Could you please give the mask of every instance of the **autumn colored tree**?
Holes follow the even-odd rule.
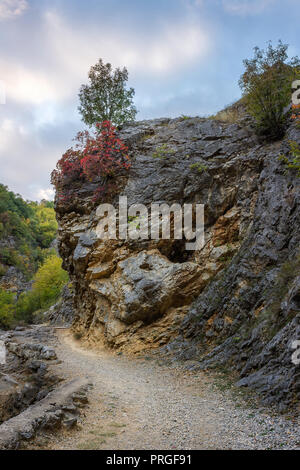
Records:
[[[113,178],[123,170],[128,170],[131,165],[128,153],[128,148],[117,135],[115,126],[109,121],[105,121],[101,123],[97,123],[95,131],[91,134],[86,130],[77,134],[75,146],[67,151],[58,162],[56,168],[51,175],[51,182],[56,187],[58,199],[60,202],[66,201],[71,197],[73,184],[82,180],[102,182],[98,187],[94,196],[95,201],[106,194],[113,189]]]
[[[39,300],[41,308],[44,308],[53,303],[59,296],[63,287],[68,281],[68,276],[67,272],[62,269],[62,259],[54,254],[48,257],[43,265],[39,269],[35,275],[33,284],[32,289],[35,293]]]
[[[95,177],[113,177],[117,171],[123,169],[123,168],[128,169],[130,165],[127,146],[116,135],[116,128],[112,125],[110,121],[106,121],[97,124],[97,131],[95,136],[87,135],[81,163],[83,173],[90,181]]]
[[[40,266],[33,279],[33,284],[31,290],[22,293],[19,297],[14,307],[14,317],[16,322],[32,323],[34,316],[34,314],[40,310],[44,310],[46,309],[56,302],[64,286],[68,281],[68,273],[61,268],[62,260],[53,251],[46,259],[42,265]]]
[[[98,122],[109,121],[118,126],[126,122],[134,120],[136,115],[137,111],[133,103],[133,97],[135,93],[133,88],[126,89],[126,84],[128,80],[128,72],[126,68],[121,69],[119,68],[113,69],[110,63],[105,63],[100,59],[90,70],[88,76],[89,80],[89,84],[81,86],[79,94],[80,105],[78,109],[82,116],[84,123],[91,127]]]
[[[289,60],[287,52],[288,46],[279,41],[277,47],[273,47],[270,41],[266,50],[255,47],[253,59],[244,60],[245,70],[240,79],[239,84],[245,97],[246,104],[248,111],[255,119],[257,133],[272,139],[281,138],[285,131],[290,114],[286,111],[291,101],[291,87],[293,80],[299,77],[300,61],[297,56]]]

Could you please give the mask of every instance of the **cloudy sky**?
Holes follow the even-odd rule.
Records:
[[[129,85],[136,89],[135,104],[139,110],[138,119],[167,116],[212,114],[241,97],[237,83],[243,69],[242,60],[252,56],[253,46],[265,47],[267,41],[272,40],[274,44],[280,39],[289,44],[289,55],[300,55],[299,28],[300,0],[191,0],[0,0],[0,103],[6,91],[6,104],[0,104],[0,182],[29,199],[53,198],[53,194],[49,180],[50,173],[63,152],[70,146],[73,136],[84,127],[77,110],[78,102],[77,96],[80,85],[87,82],[88,69],[101,57],[115,66],[127,66],[129,73]]]

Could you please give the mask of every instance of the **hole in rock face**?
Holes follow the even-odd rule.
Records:
[[[140,265],[140,269],[146,270],[149,271],[151,270],[151,267],[149,263],[145,262],[144,263]]]
[[[300,293],[297,293],[292,299],[293,303],[295,304],[296,308],[300,310]]]
[[[174,263],[183,263],[189,260],[193,252],[188,250],[186,250],[186,240],[184,239],[182,240],[174,240],[169,244],[162,245],[158,247],[162,255],[166,256],[169,260],[170,261]]]

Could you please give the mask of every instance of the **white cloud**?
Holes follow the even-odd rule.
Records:
[[[176,24],[164,24],[156,31],[151,30],[145,33],[128,31],[121,31],[117,34],[111,34],[105,25],[95,30],[80,32],[66,22],[54,12],[47,12],[46,17],[51,45],[55,50],[56,55],[61,64],[76,76],[86,74],[90,66],[101,56],[115,66],[126,66],[130,72],[159,75],[176,71],[194,62],[205,59],[211,48],[211,40],[209,32],[201,24],[189,19],[181,20]]]
[[[8,185],[13,190],[19,192],[26,198],[37,200],[43,198],[52,199],[52,194],[49,189],[50,174],[67,143],[58,142],[50,137],[42,136],[33,128],[25,128],[22,116],[18,117],[4,118],[0,123],[0,164],[2,169],[1,174],[1,183]]]
[[[160,104],[160,96],[172,101],[175,96],[160,90],[160,83],[169,90],[169,81],[205,59],[213,46],[211,33],[200,21],[188,16],[180,18],[172,23],[160,23],[148,30],[124,27],[112,33],[108,24],[80,25],[76,28],[73,21],[63,17],[52,10],[40,17],[38,28],[39,45],[37,49],[30,36],[22,50],[8,51],[5,57],[5,50],[0,59],[1,80],[5,82],[7,94],[6,104],[2,109],[5,113],[5,119],[0,120],[0,160],[2,169],[1,181],[30,199],[53,198],[49,186],[49,175],[59,157],[70,143],[73,136],[80,127],[79,118],[76,112],[78,91],[81,84],[87,81],[88,70],[100,57],[116,66],[125,66],[129,69],[130,79],[139,83],[143,81],[159,84],[155,98]],[[162,111],[166,109],[169,103],[162,101]],[[148,102],[153,105],[153,99]]]
[[[232,14],[241,15],[241,16],[252,15],[258,14],[265,10],[268,6],[272,4],[276,0],[222,0],[222,4],[225,10]]]
[[[1,0],[0,3],[0,20],[3,20],[15,17],[21,15],[28,8],[28,4],[27,0]]]
[[[53,200],[54,198],[55,193],[53,189],[51,188],[44,188],[33,186],[31,186],[30,189],[31,189],[32,199],[37,200],[45,199],[48,200]]]
[[[0,151],[10,150],[9,149],[12,141],[15,128],[14,123],[11,119],[7,118],[4,118],[0,124]]]
[[[6,88],[6,98],[7,104],[11,100],[21,103],[30,103],[34,105],[39,105],[45,102],[59,99],[62,95],[60,91],[59,82],[54,76],[49,76],[47,72],[43,72],[27,68],[18,63],[15,63],[8,60],[0,60],[1,78],[5,84]]]
[[[41,45],[42,57],[37,57],[36,64],[28,66],[25,61],[14,62],[10,57],[0,59],[1,80],[5,83],[7,92],[7,103],[11,100],[20,103],[41,106],[49,102],[58,104],[76,97],[80,85],[87,80],[87,74],[90,67],[101,57],[110,62],[115,66],[126,66],[131,75],[160,77],[179,72],[185,68],[204,59],[212,48],[212,41],[209,34],[202,25],[189,19],[181,20],[176,24],[164,24],[156,31],[150,31],[144,34],[136,32],[121,31],[117,34],[112,34],[103,26],[99,28],[79,31],[61,17],[56,12],[47,12],[44,16],[41,28]],[[51,120],[55,119],[52,112]]]

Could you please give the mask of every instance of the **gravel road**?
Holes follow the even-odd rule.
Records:
[[[300,449],[300,432],[299,419],[290,416],[285,417],[258,406],[255,400],[246,402],[244,397],[219,376],[214,373],[186,371],[181,367],[167,365],[154,358],[129,358],[112,354],[106,351],[93,351],[84,349],[79,342],[74,340],[68,330],[58,330],[59,339],[56,349],[61,364],[55,366],[55,371],[67,379],[87,375],[94,386],[89,396],[89,406],[84,410],[79,429],[58,434],[49,438],[47,449],[112,449],[116,450],[143,449],[283,449]]]

